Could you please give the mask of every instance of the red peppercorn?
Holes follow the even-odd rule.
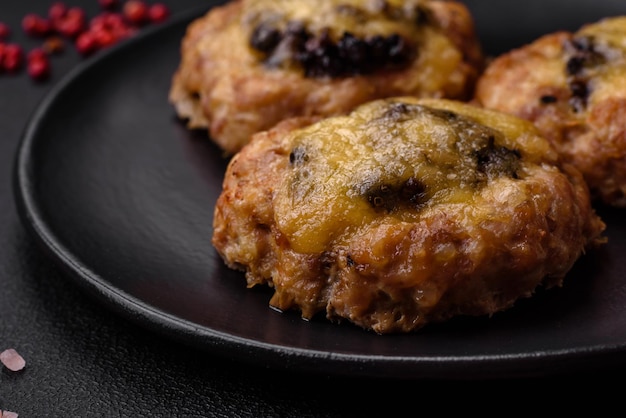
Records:
[[[90,31],[106,30],[110,30],[116,28],[122,27],[126,27],[127,25],[122,14],[118,13],[110,12],[104,12],[94,17],[90,22],[89,27]]]
[[[92,31],[87,31],[80,34],[75,41],[75,45],[79,53],[84,56],[88,55],[96,51],[98,47],[98,43]]]
[[[57,22],[56,29],[60,34],[69,38],[75,38],[86,29],[85,22],[79,19],[73,18],[65,18]]]
[[[48,58],[45,53],[42,55],[35,55],[28,59],[27,66],[27,70],[30,77],[34,80],[39,81],[47,79],[50,75],[50,63]]]
[[[41,37],[46,35],[52,30],[51,24],[48,20],[40,16],[33,13],[31,13],[24,16],[22,20],[22,27],[25,33],[31,36]]]
[[[133,27],[125,26],[124,27],[112,28],[111,32],[118,42],[122,40],[127,39],[131,37],[136,33],[137,29]]]
[[[59,19],[60,19],[64,18],[66,14],[68,9],[64,2],[57,1],[50,6],[48,10],[48,15],[49,19],[53,22]]]
[[[93,35],[96,42],[97,47],[101,49],[106,48],[115,44],[118,40],[112,31],[108,30],[101,30],[92,32]]]
[[[148,6],[145,1],[141,0],[128,0],[123,7],[123,15],[131,24],[139,26],[142,25],[148,21]]]
[[[50,74],[50,63],[48,55],[42,48],[34,48],[28,52],[26,57],[27,63],[27,71],[30,77],[35,80],[39,81],[48,78]]]
[[[153,23],[160,23],[164,21],[168,18],[170,13],[169,8],[165,5],[161,3],[155,3],[149,7],[148,16],[149,20]]]
[[[31,50],[30,50],[27,55],[27,61],[46,59],[48,58],[47,53],[41,48],[35,48]]]
[[[68,9],[65,17],[69,19],[74,20],[86,22],[86,14],[84,10],[82,8],[78,7],[72,7]]]
[[[107,20],[106,18],[109,13],[110,12],[104,12],[94,17],[90,20],[89,25],[88,31],[106,30],[108,29],[108,25]]]
[[[4,42],[10,35],[9,27],[0,21],[0,72],[16,72],[26,63],[27,72],[35,80],[42,80],[48,78],[51,72],[50,55],[64,51],[64,38],[72,39],[77,50],[83,56],[88,55],[132,36],[145,24],[162,22],[169,17],[170,11],[164,3],[149,4],[147,0],[98,0],[102,12],[89,21],[84,10],[79,7],[68,7],[64,1],[56,0],[51,3],[46,17],[30,12],[22,18],[22,28],[27,35],[35,37],[46,37],[41,46],[33,49],[25,56],[21,46]]]
[[[58,33],[70,38],[75,38],[87,28],[87,20],[85,12],[80,7],[73,7],[68,9],[64,16],[56,20],[55,21],[55,27]]]
[[[8,25],[2,22],[0,22],[0,40],[5,40],[9,38],[10,34],[10,29]]]
[[[2,67],[7,71],[12,73],[17,72],[21,68],[23,61],[23,50],[19,45],[15,44],[5,44],[3,55],[2,63]]]

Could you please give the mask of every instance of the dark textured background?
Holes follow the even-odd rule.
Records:
[[[407,381],[352,379],[320,375],[314,376],[257,368],[186,347],[128,323],[82,292],[40,250],[22,226],[15,208],[11,183],[13,159],[23,130],[37,104],[58,80],[82,58],[69,48],[60,56],[54,57],[52,78],[46,83],[33,83],[24,72],[17,75],[0,74],[0,350],[14,346],[28,362],[24,370],[16,373],[0,369],[0,408],[17,412],[23,417],[114,417],[119,416],[186,417],[317,417],[419,415],[434,407],[441,411],[456,409],[479,411],[492,409],[494,400],[509,401],[509,410],[546,398],[556,398],[551,394],[560,389],[567,389],[568,397],[557,397],[557,403],[576,404],[590,400],[604,405],[608,400],[601,394],[594,400],[587,388],[598,387],[609,379],[620,379],[625,369],[519,381]],[[550,16],[542,12],[542,4],[553,3],[566,15],[573,1],[527,2],[525,7],[537,8],[533,21],[516,19],[515,10],[504,2],[474,0],[468,4],[487,4],[503,16],[501,27],[482,28],[481,33],[489,50],[497,53],[507,45],[522,44],[530,34],[542,34],[550,25]],[[1,0],[0,19],[13,29],[12,41],[31,48],[37,42],[24,36],[20,29],[21,18],[28,12],[45,14],[52,0]],[[176,13],[209,4],[201,0],[163,1]],[[82,5],[91,17],[98,11],[97,0],[66,0],[67,5]],[[602,8],[591,2],[583,2],[588,9],[584,19],[592,20],[604,14]],[[460,401],[464,395],[471,395],[470,401]],[[572,391],[580,392],[581,396],[572,396]]]

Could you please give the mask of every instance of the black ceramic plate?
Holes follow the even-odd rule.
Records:
[[[167,99],[171,76],[178,63],[180,42],[189,21],[198,16],[199,12],[181,17],[90,60],[67,76],[39,106],[25,132],[16,160],[15,187],[18,208],[25,224],[52,257],[67,269],[70,277],[121,314],[164,335],[228,357],[261,365],[298,371],[358,376],[412,378],[479,378],[533,376],[604,367],[626,359],[626,273],[622,258],[626,250],[626,224],[620,211],[598,208],[608,225],[609,243],[604,250],[586,255],[575,265],[563,288],[543,292],[492,318],[459,318],[411,335],[378,336],[349,325],[335,325],[321,319],[305,322],[295,313],[279,313],[269,308],[270,289],[246,289],[243,274],[226,269],[211,245],[212,213],[227,162],[202,132],[190,132],[176,117]],[[540,34],[559,29],[575,29],[581,24],[606,15],[626,13],[626,6],[622,0],[564,1],[539,0],[520,2],[468,1],[487,51],[494,54],[530,41]]]

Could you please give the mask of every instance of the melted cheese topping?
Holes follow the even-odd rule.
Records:
[[[344,233],[381,219],[416,222],[425,210],[434,210],[441,205],[458,204],[471,205],[485,186],[499,180],[521,178],[529,165],[556,161],[556,155],[546,140],[538,136],[530,123],[513,117],[450,101],[419,100],[410,98],[397,98],[372,102],[360,107],[348,116],[330,118],[306,128],[292,132],[287,140],[291,147],[289,175],[277,189],[274,202],[277,225],[296,251],[304,253],[319,253]]]
[[[413,33],[424,12],[423,6],[428,0],[274,0],[255,0],[245,2],[244,24],[252,28],[262,23],[272,25],[279,29],[284,30],[288,22],[302,22],[311,32],[318,34],[329,28],[331,35],[337,39],[346,32],[362,37],[375,34],[385,35],[398,34],[410,37]]]
[[[594,104],[616,96],[626,97],[626,16],[607,18],[596,23],[587,25],[577,32],[575,36],[585,36],[590,38],[594,44],[594,48],[605,57],[605,63],[588,69],[589,75],[592,79],[591,92],[589,103]]]

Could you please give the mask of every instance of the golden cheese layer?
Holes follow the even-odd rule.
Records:
[[[384,35],[397,34],[413,38],[416,27],[423,25],[427,19],[428,9],[423,6],[428,0],[302,0],[257,0],[247,2],[246,7],[242,21],[250,31],[261,24],[269,24],[281,30],[285,30],[289,22],[301,22],[314,34],[320,34],[327,30],[334,39],[339,39],[345,32],[349,32],[359,37],[367,37],[376,34]]]
[[[595,52],[595,56],[591,58],[591,62],[583,64],[585,76],[592,84],[589,89],[588,104],[594,105],[612,97],[620,96],[626,98],[626,16],[605,19],[600,22],[588,25],[582,28],[576,34],[577,38],[588,38],[590,44]]]
[[[321,121],[314,126],[293,132],[288,140],[292,145],[290,157],[291,170],[275,198],[277,226],[288,238],[294,250],[305,253],[321,252],[330,242],[386,215],[393,217],[399,222],[416,222],[441,205],[464,204],[471,208],[466,214],[474,223],[495,215],[489,210],[483,210],[481,190],[488,182],[504,178],[524,177],[527,167],[545,162],[554,163],[556,155],[546,140],[538,136],[529,122],[462,105],[451,101],[439,101],[436,109],[426,106],[427,102],[406,98],[398,101],[381,101],[363,106],[349,116]]]

